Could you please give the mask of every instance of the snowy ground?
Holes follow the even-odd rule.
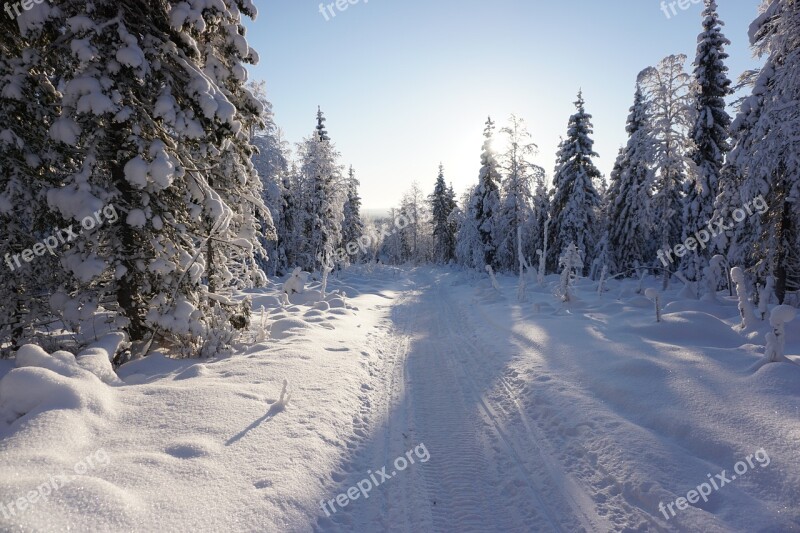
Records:
[[[11,362],[0,362],[0,531],[599,531],[800,531],[800,366],[780,363],[753,370],[762,355],[766,325],[748,336],[732,329],[739,321],[735,302],[721,294],[718,305],[678,298],[677,290],[666,293],[663,323],[656,323],[652,303],[635,292],[636,282],[613,282],[601,298],[592,282],[580,282],[577,301],[563,306],[551,295],[555,277],[542,289],[529,282],[528,303],[516,303],[516,279],[500,277],[501,291],[465,272],[434,268],[349,271],[329,285],[348,297],[333,295],[320,305],[312,295],[295,298],[295,305],[280,309],[274,289],[252,294],[256,310],[263,304],[272,338],[259,343],[256,330],[235,356],[210,360],[171,360],[156,356],[124,366],[117,384],[86,359],[28,357],[29,367],[12,370]],[[787,325],[787,354],[800,363],[800,319]],[[707,502],[689,493],[708,482]],[[291,397],[285,407],[279,402],[284,379]]]

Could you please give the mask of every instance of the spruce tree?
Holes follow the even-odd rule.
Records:
[[[226,327],[212,285],[233,282],[234,278],[249,277],[248,283],[262,279],[254,265],[256,213],[262,210],[260,184],[249,161],[252,154],[248,131],[260,121],[260,106],[245,87],[245,64],[257,62],[257,54],[247,45],[242,17],[255,17],[256,10],[248,0],[194,9],[181,2],[99,0],[88,9],[85,2],[66,0],[43,19],[19,18],[28,58],[39,62],[40,80],[48,79],[36,101],[49,110],[31,129],[48,132],[51,152],[59,154],[59,164],[48,170],[47,207],[64,224],[77,224],[106,214],[105,219],[63,250],[61,265],[68,280],[54,302],[55,311],[68,323],[77,306],[85,316],[100,303],[117,316],[117,324],[134,343],[157,336],[160,342],[182,346],[185,353],[196,353]]]
[[[729,149],[729,136],[731,119],[726,109],[726,97],[731,94],[731,82],[727,75],[728,69],[724,63],[728,56],[723,49],[731,43],[722,33],[723,22],[718,18],[716,0],[705,0],[703,30],[698,39],[697,56],[694,65],[694,78],[696,90],[695,118],[691,134],[693,145],[690,156],[695,164],[687,185],[687,193],[685,201],[685,212],[684,241],[712,221],[714,213],[714,202],[719,190],[722,168]],[[685,274],[689,280],[699,280],[703,270],[708,265],[712,252],[712,248],[700,246],[695,253],[687,255],[684,261]]]
[[[350,254],[350,251],[354,249],[354,243],[358,243],[364,234],[364,223],[360,215],[361,205],[361,199],[358,193],[359,182],[356,178],[354,169],[351,165],[348,172],[348,177],[345,184],[346,194],[343,209],[342,245],[349,254],[349,262],[354,263],[361,262],[363,251],[356,254]]]
[[[594,255],[597,242],[596,231],[601,200],[595,186],[596,182],[602,180],[602,175],[592,160],[599,155],[593,151],[593,128],[590,114],[586,113],[582,92],[578,92],[578,99],[575,103],[577,112],[569,118],[567,137],[561,142],[558,154],[554,179],[554,194],[551,204],[551,215],[549,255],[551,269],[557,268],[558,259],[570,244],[574,244],[583,261],[584,266],[589,265]]]
[[[752,95],[743,103],[741,111],[734,123],[735,143],[729,158],[733,170],[741,176],[739,198],[728,197],[728,201],[739,205],[727,205],[728,211],[752,202],[761,194],[766,202],[767,208],[755,227],[750,226],[751,245],[745,248],[748,263],[760,278],[773,274],[776,281],[775,289],[779,302],[783,304],[787,292],[800,289],[800,208],[800,161],[797,156],[800,148],[797,132],[800,128],[800,4],[792,0],[772,0],[765,4],[763,11],[750,27],[751,44],[758,55],[766,58],[766,63],[755,80]],[[743,228],[750,220],[740,223]]]
[[[626,130],[629,136],[626,147],[621,150],[611,176],[612,180],[607,199],[608,227],[609,236],[608,241],[612,263],[611,267],[616,272],[622,272],[632,268],[636,264],[644,265],[652,260],[654,251],[650,243],[650,237],[653,227],[650,215],[650,189],[652,181],[651,163],[652,157],[652,143],[649,136],[647,108],[641,89],[637,84],[633,105],[630,109]]]
[[[446,263],[455,258],[455,233],[453,223],[450,218],[456,206],[454,192],[446,185],[444,177],[444,166],[440,164],[434,192],[428,198],[431,210],[431,221],[433,228],[434,250],[434,258],[437,262]]]
[[[499,185],[501,180],[498,163],[492,146],[495,127],[494,123],[489,116],[484,132],[484,141],[481,158],[481,167],[479,175],[479,181],[474,204],[474,213],[483,249],[484,264],[480,266],[481,271],[485,265],[497,268],[496,217],[499,213],[500,203]]]
[[[342,169],[338,162],[339,154],[335,149],[325,128],[325,118],[320,108],[317,114],[317,125],[313,135],[298,145],[298,156],[301,162],[300,172],[303,183],[301,189],[304,194],[302,199],[305,243],[299,257],[299,266],[308,269],[322,271],[323,267],[331,263],[336,247],[341,243],[341,230],[344,200],[341,188],[342,176]]]

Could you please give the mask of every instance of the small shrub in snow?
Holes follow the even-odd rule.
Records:
[[[743,330],[751,329],[755,326],[757,319],[751,302],[750,301],[746,286],[744,273],[742,269],[738,267],[734,267],[731,271],[731,277],[735,285],[739,302],[738,307],[742,319],[742,323],[739,327]]]
[[[785,324],[792,321],[796,316],[797,310],[790,306],[782,305],[773,309],[770,318],[770,323],[772,327],[772,331],[765,336],[767,341],[765,353],[767,362],[789,362],[785,355]]]
[[[493,269],[490,265],[486,265],[486,267],[485,268],[491,280],[493,288],[498,291],[500,291],[500,287],[498,283]]]
[[[758,293],[758,299],[759,297],[758,305],[759,315],[762,321],[766,320],[768,309],[768,305],[774,290],[774,276],[767,276],[765,285],[759,288]]]
[[[305,280],[301,273],[301,267],[295,268],[290,277],[283,285],[282,292],[288,295],[291,295],[297,293],[301,295],[304,291]]]
[[[583,263],[579,252],[575,244],[571,243],[567,248],[559,259],[559,264],[562,268],[561,278],[559,286],[557,290],[557,295],[562,301],[567,302],[572,300],[570,289],[573,279],[573,272],[577,269],[583,269]]]

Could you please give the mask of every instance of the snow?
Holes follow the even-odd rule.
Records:
[[[677,530],[710,531],[797,531],[800,515],[796,506],[800,464],[796,460],[800,407],[800,367],[792,363],[753,364],[763,359],[763,340],[771,325],[760,320],[754,333],[739,332],[737,300],[720,291],[715,302],[680,299],[680,284],[658,293],[664,304],[663,323],[656,322],[647,299],[635,292],[638,281],[607,280],[607,292],[598,297],[596,284],[579,277],[572,288],[576,298],[564,304],[553,296],[560,276],[548,276],[544,285],[527,282],[527,303],[517,303],[517,278],[498,274],[499,290],[467,273],[443,268],[351,268],[328,281],[331,292],[323,302],[317,280],[282,304],[283,285],[245,291],[253,303],[253,324],[234,355],[204,360],[177,360],[157,353],[122,366],[115,377],[107,360],[125,344],[122,335],[105,336],[77,356],[26,345],[17,355],[17,369],[0,360],[0,470],[0,503],[10,502],[89,457],[107,453],[108,462],[99,463],[9,521],[0,511],[0,523],[33,530],[450,531],[616,531]],[[671,502],[759,449],[769,456],[769,464],[756,463],[751,471],[666,521],[657,506]],[[320,506],[386,465],[423,444],[430,458],[390,477],[368,495],[326,513]],[[800,329],[795,321],[786,324],[786,354],[800,363]],[[189,323],[195,307],[182,301],[168,319]],[[644,289],[660,288],[660,280],[648,278]]]
[[[127,162],[124,168],[125,178],[134,188],[143,189],[147,184],[147,178],[148,166],[145,160],[140,156],[136,156],[136,157]]]
[[[140,209],[132,209],[128,214],[126,221],[127,224],[133,227],[141,228],[145,226],[147,219],[146,215],[144,211]]]
[[[81,133],[81,129],[75,121],[68,117],[61,117],[51,126],[49,134],[52,140],[64,143],[74,147]]]

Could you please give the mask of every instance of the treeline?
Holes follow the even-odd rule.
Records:
[[[800,95],[800,4],[789,0],[770,0],[749,29],[753,50],[766,61],[762,70],[743,74],[739,88],[749,88],[751,94],[735,102],[736,119],[731,117],[725,100],[735,94],[725,61],[727,44],[714,0],[707,0],[692,73],[686,71],[687,57],[674,54],[639,73],[627,125],[629,141],[620,151],[608,183],[594,164],[593,126],[580,93],[559,150],[551,188],[547,186],[543,170],[531,162],[536,149],[522,121],[515,116],[501,132],[507,139],[507,151],[497,154],[492,147],[496,125],[487,121],[478,182],[456,205],[452,189],[445,187],[442,169],[429,202],[422,202],[416,185],[405,199],[399,211],[427,209],[427,218],[395,237],[402,241],[388,257],[394,261],[451,261],[483,271],[487,265],[496,270],[537,269],[541,260],[547,272],[557,271],[561,257],[573,243],[581,257],[583,275],[599,276],[604,267],[612,274],[634,275],[644,267],[669,277],[676,272],[699,291],[704,278],[717,279],[708,269],[714,256],[723,255],[731,266],[745,267],[752,283],[774,287],[779,302],[783,303],[787,292],[800,290]]]

